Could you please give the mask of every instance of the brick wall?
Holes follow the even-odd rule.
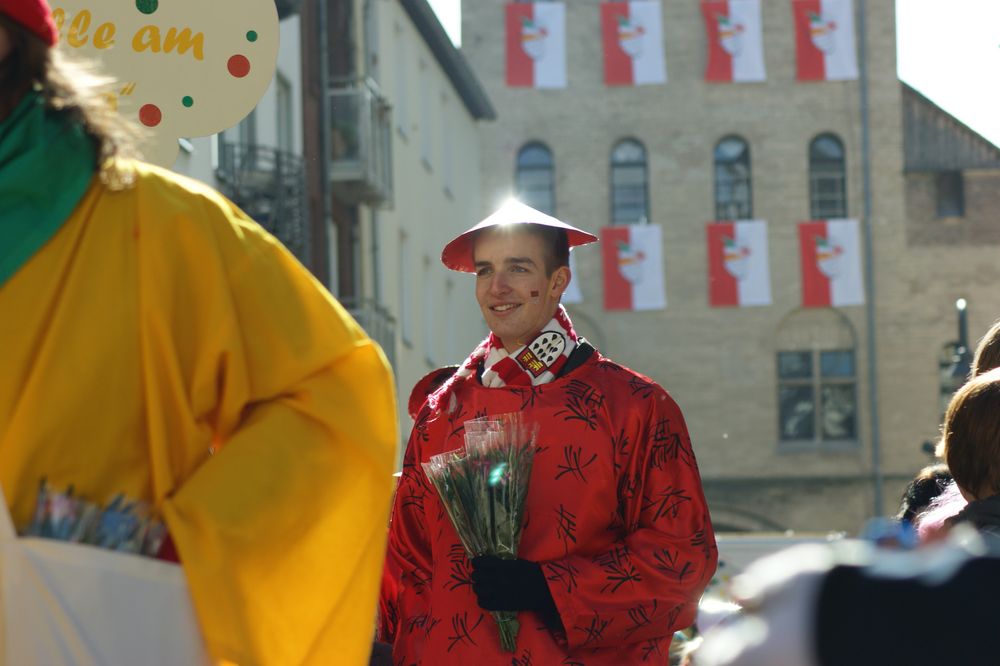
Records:
[[[785,320],[798,310],[801,298],[796,223],[809,218],[807,145],[818,133],[833,132],[843,140],[847,156],[849,217],[863,217],[860,102],[858,82],[796,83],[791,9],[788,3],[762,3],[767,83],[705,84],[704,31],[698,2],[664,2],[662,6],[669,82],[663,86],[612,89],[603,85],[598,1],[567,2],[568,88],[563,90],[512,89],[504,86],[504,4],[496,0],[463,2],[463,50],[499,111],[498,121],[482,128],[483,202],[489,207],[512,190],[516,151],[529,140],[541,140],[551,148],[556,164],[557,216],[594,231],[609,223],[609,154],[616,141],[630,136],[644,142],[649,157],[650,221],[663,226],[668,308],[656,312],[620,313],[603,311],[599,247],[579,249],[577,274],[586,302],[569,308],[577,328],[607,355],[654,378],[672,393],[683,409],[713,501],[760,508],[759,520],[746,520],[745,527],[765,524],[816,530],[858,528],[873,508],[870,478],[872,467],[866,314],[864,306],[840,309],[857,342],[859,416],[857,445],[838,450],[783,452],[778,448],[775,340]],[[893,512],[904,480],[926,462],[919,444],[935,434],[938,421],[937,355],[942,343],[954,337],[951,305],[959,294],[971,299],[973,331],[986,330],[988,306],[1000,314],[999,290],[966,290],[970,268],[961,260],[939,275],[933,251],[911,249],[906,223],[907,182],[903,178],[900,85],[896,77],[893,3],[868,2],[868,27],[877,368],[882,472],[896,477],[884,485],[885,509]],[[726,310],[708,307],[705,223],[714,217],[712,159],[714,144],[731,133],[748,141],[752,158],[754,218],[768,220],[773,306]],[[979,250],[972,260],[982,262],[996,253]],[[982,276],[999,277],[992,265]],[[783,488],[776,501],[772,488]]]

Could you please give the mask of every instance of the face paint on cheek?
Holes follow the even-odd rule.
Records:
[[[530,293],[531,299],[532,297],[533,302],[538,302],[540,299],[540,292],[536,290],[532,290]]]

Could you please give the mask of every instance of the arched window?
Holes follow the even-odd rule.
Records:
[[[641,143],[633,139],[625,139],[616,144],[611,153],[611,176],[612,224],[618,225],[631,224],[645,224],[649,222],[648,183],[646,151]]]
[[[847,217],[846,180],[845,155],[842,141],[833,134],[821,134],[811,141],[809,148],[810,214],[812,219],[818,220]]]
[[[716,220],[736,220],[752,218],[751,163],[749,146],[746,141],[736,136],[728,136],[718,142],[714,151],[715,209]]]
[[[788,316],[779,327],[776,337],[776,362],[777,370],[779,443],[782,448],[817,448],[854,446],[858,445],[857,416],[857,376],[854,329],[844,316],[833,310],[802,309]]]
[[[550,149],[543,144],[535,142],[523,146],[517,155],[515,184],[517,197],[524,203],[540,211],[550,215],[555,215],[554,174],[554,163]]]

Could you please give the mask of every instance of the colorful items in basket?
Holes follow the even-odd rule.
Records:
[[[43,478],[40,482],[34,517],[22,536],[40,537],[92,545],[111,550],[153,557],[162,557],[162,552],[169,541],[166,526],[153,515],[148,504],[136,501],[127,501],[123,494],[117,495],[104,507],[75,496],[72,485],[63,492],[55,492]]]

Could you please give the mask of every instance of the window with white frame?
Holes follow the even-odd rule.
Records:
[[[626,139],[617,143],[611,152],[611,197],[612,201],[611,220],[613,225],[638,224],[645,224],[649,222],[648,177],[648,170],[646,152],[643,144],[634,139]]]
[[[857,363],[853,328],[841,314],[831,310],[802,310],[785,319],[778,332],[776,358],[779,447],[788,449],[856,446],[858,442],[857,403]]]
[[[434,312],[434,304],[439,296],[436,292],[432,275],[430,259],[424,256],[424,295],[422,313],[424,326],[423,337],[425,359],[430,366],[437,366],[437,356],[436,349],[437,343],[436,334],[436,324]]]
[[[294,149],[293,136],[294,122],[292,85],[285,76],[278,72],[276,76],[276,100],[277,110],[276,117],[277,121],[276,136],[279,150],[285,153],[292,153]]]
[[[454,190],[453,160],[452,149],[453,151],[452,129],[449,125],[449,101],[447,96],[443,95],[441,97],[440,111],[441,123],[442,176],[444,189],[446,193],[453,194]]]
[[[399,247],[398,275],[399,279],[399,303],[400,333],[402,342],[407,345],[412,346],[413,334],[412,307],[413,303],[412,284],[413,279],[412,268],[412,262],[409,239],[406,233],[401,233]]]
[[[935,193],[937,217],[942,218],[964,216],[964,183],[962,171],[946,171],[935,174]]]
[[[846,179],[845,153],[842,141],[834,134],[826,133],[815,137],[809,145],[810,216],[813,220],[822,220],[836,218],[847,217]]]
[[[258,139],[257,122],[257,112],[256,107],[238,124],[238,133],[242,154],[240,159],[240,167],[248,169],[255,169],[257,162],[257,143]]]
[[[408,135],[408,117],[407,86],[408,82],[407,71],[406,44],[402,29],[397,23],[395,27],[394,54],[395,98],[393,102],[396,128],[404,138]]]
[[[426,64],[421,60],[420,65],[420,129],[421,157],[425,165],[429,168],[431,167],[432,135],[431,95],[430,84],[430,72]]]
[[[517,197],[524,203],[540,211],[550,215],[555,215],[554,171],[554,162],[551,150],[541,142],[531,142],[521,148],[516,159],[515,187]]]
[[[238,126],[239,142],[246,146],[257,144],[257,112],[256,107],[241,121]]]
[[[456,338],[457,326],[448,324],[456,322],[456,307],[454,289],[454,284],[449,278],[445,284],[445,292],[443,301],[445,310],[443,321],[446,323],[443,337],[444,347],[439,358],[443,359],[445,363],[452,362],[454,358],[463,352],[457,348],[457,342]]]
[[[749,144],[739,136],[726,136],[717,143],[714,152],[715,216],[715,220],[744,220],[752,218],[751,162]]]

